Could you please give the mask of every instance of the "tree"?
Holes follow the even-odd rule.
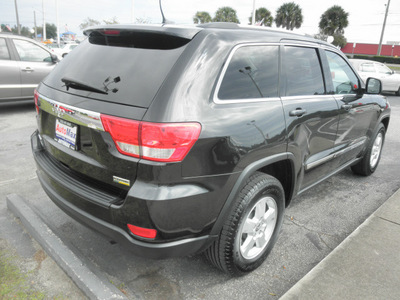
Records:
[[[87,29],[85,28],[98,25],[102,24],[99,21],[92,19],[88,17],[84,22],[79,25],[79,28],[82,30]]]
[[[347,41],[343,34],[344,34],[344,30],[348,25],[348,19],[349,13],[345,12],[343,8],[337,5],[334,5],[323,13],[321,16],[319,24],[320,32],[321,35],[329,36],[333,36],[334,40],[333,40],[332,44],[336,46],[343,47],[346,45]]]
[[[55,24],[52,24],[46,23],[46,38],[49,39],[57,39],[57,28]],[[37,27],[37,34],[42,34],[43,37],[43,27]]]
[[[112,19],[108,20],[103,20],[104,24],[108,25],[111,24],[119,24],[119,22],[118,22],[116,17],[114,16]]]
[[[202,24],[212,22],[212,19],[209,13],[204,11],[198,11],[193,18],[194,25],[195,24]]]
[[[344,34],[344,30],[348,25],[348,19],[349,13],[345,12],[342,7],[338,6],[339,5],[334,5],[323,13],[320,18],[319,27],[322,33],[332,36],[340,34]]]
[[[227,22],[240,23],[235,10],[233,8],[229,7],[225,6],[227,7],[222,7],[217,10],[214,18],[213,19],[214,22]]]
[[[267,9],[263,7],[262,7],[258,9],[257,8],[255,15],[255,22],[261,24],[261,26],[266,26],[271,27],[273,22],[273,18],[270,11]],[[251,25],[252,19],[252,14],[249,18],[249,25]]]
[[[29,28],[21,25],[20,35],[23,36],[27,37],[32,38],[32,34]],[[11,27],[11,32],[14,34],[18,34],[18,29],[16,24],[12,29]]]
[[[278,28],[279,27],[285,28],[288,30],[292,30],[295,28],[300,28],[302,24],[303,20],[302,10],[301,9],[298,5],[293,2],[288,2],[290,3],[285,3],[281,6],[278,9],[276,13],[275,22]]]

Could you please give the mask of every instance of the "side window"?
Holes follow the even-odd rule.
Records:
[[[278,84],[279,46],[243,46],[236,50],[231,59],[225,73],[218,92],[218,98],[221,100],[226,100],[249,99],[269,97],[278,97]]]
[[[0,38],[0,59],[3,60],[9,60],[10,58],[10,56],[6,42],[4,38]]]
[[[360,71],[363,72],[373,72],[371,73],[375,72],[375,69],[372,63],[363,63],[365,64],[361,64]]]
[[[390,70],[387,66],[386,66],[382,64],[375,64],[376,68],[376,71],[377,69],[378,73],[385,74],[392,74],[391,68]]]
[[[318,95],[325,94],[324,84],[321,67],[316,49],[312,48],[296,47],[286,46],[283,59],[283,69],[285,73],[286,87],[286,96]]]
[[[50,53],[38,46],[33,43],[23,40],[15,39],[13,40],[20,58],[22,61],[41,62],[45,61],[48,62],[52,61]]]
[[[334,94],[354,94],[358,88],[359,84],[357,77],[344,59],[334,52],[326,51],[326,54],[332,78],[334,89]]]

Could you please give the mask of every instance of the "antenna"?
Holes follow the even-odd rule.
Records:
[[[162,23],[163,25],[168,24],[174,24],[174,22],[167,20],[165,17],[162,9],[161,0],[159,0],[159,4],[162,17]]]
[[[159,4],[162,17],[162,24],[166,24],[167,22],[167,20],[166,20],[162,9],[161,0],[159,0]]]

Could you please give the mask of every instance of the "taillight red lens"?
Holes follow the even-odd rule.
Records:
[[[34,93],[34,97],[35,105],[37,113],[38,115],[39,113],[39,101],[38,103],[39,99],[39,94],[35,88]]]
[[[156,237],[157,233],[158,232],[154,229],[143,228],[129,224],[127,224],[127,225],[129,229],[133,234],[137,236],[146,238],[153,239]]]
[[[139,132],[140,122],[132,120],[110,116],[101,114],[101,118],[103,126],[106,132],[109,132],[113,139],[119,152],[128,155],[136,157],[140,157],[139,146]]]
[[[198,123],[158,123],[142,122],[121,118],[101,114],[101,118],[105,131],[110,133],[114,141],[119,152],[128,155],[154,161],[167,162],[175,162],[182,161],[190,150],[199,137],[201,130],[201,125]]]

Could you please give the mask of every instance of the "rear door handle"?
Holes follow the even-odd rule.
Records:
[[[289,112],[289,116],[293,116],[300,117],[307,113],[307,111],[306,110],[301,108],[298,108]]]

